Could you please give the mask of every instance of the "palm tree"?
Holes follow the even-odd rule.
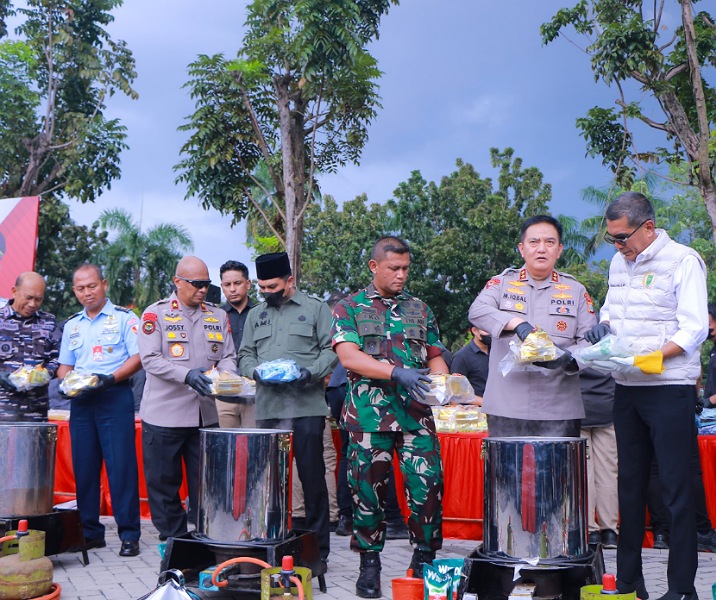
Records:
[[[102,266],[111,291],[111,297],[115,303],[137,307],[145,307],[168,293],[175,268],[177,263],[184,253],[193,249],[193,243],[190,235],[184,227],[174,224],[162,223],[145,232],[141,231],[141,223],[136,223],[128,211],[121,209],[110,209],[102,212],[95,226],[115,234],[108,244],[102,248],[96,258],[98,263]]]

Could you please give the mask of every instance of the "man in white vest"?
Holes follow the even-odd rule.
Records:
[[[611,332],[625,338],[635,351],[635,356],[625,359],[611,359],[621,367],[612,373],[616,381],[614,418],[618,455],[618,493],[621,522],[617,553],[617,588],[620,593],[635,592],[643,600],[649,597],[644,584],[641,555],[645,523],[646,495],[652,456],[656,457],[671,525],[670,549],[667,575],[668,590],[659,600],[697,600],[694,581],[698,563],[696,527],[690,457],[696,396],[696,381],[700,373],[700,346],[708,334],[706,275],[704,263],[695,251],[670,239],[666,231],[655,227],[653,206],[641,193],[628,192],[616,199],[606,210],[607,231],[603,238],[618,250],[611,261],[607,297],[600,314],[600,323],[585,336],[592,344]]]

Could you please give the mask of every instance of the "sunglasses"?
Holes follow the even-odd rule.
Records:
[[[629,234],[619,234],[615,236],[608,233],[604,233],[603,238],[607,243],[612,244],[617,244],[621,246],[625,246],[629,238],[633,236],[641,227],[651,219],[648,219],[643,222]]]
[[[197,289],[207,288],[211,285],[211,280],[198,280],[188,279],[182,276],[176,275],[177,278],[186,282],[190,284]]]

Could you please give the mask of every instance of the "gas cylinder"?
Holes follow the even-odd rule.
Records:
[[[18,538],[4,541],[0,550],[0,600],[23,600],[48,594],[52,586],[52,576],[53,566],[51,560],[44,556],[45,550],[45,531],[29,530],[25,532],[21,531]],[[7,537],[17,535],[18,531],[10,531]]]

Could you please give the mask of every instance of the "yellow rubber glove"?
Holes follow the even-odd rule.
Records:
[[[608,360],[619,365],[634,367],[639,369],[646,374],[660,374],[664,372],[663,361],[663,354],[661,350],[656,351],[645,355],[640,355],[632,357],[623,358],[619,357],[610,357]]]
[[[661,374],[665,371],[663,364],[663,354],[661,350],[658,350],[648,354],[636,356],[634,358],[634,366],[639,368],[644,374]]]

